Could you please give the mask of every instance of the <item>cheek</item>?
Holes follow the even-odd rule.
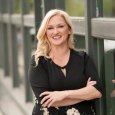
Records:
[[[46,36],[49,37],[51,36],[51,32],[47,31],[49,32],[46,32]]]
[[[63,31],[63,34],[68,36],[70,33],[71,32],[67,29],[68,30]]]

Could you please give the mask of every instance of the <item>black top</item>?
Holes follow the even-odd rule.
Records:
[[[34,108],[33,112],[34,114],[32,115],[41,115],[41,113],[45,111],[44,110],[42,111],[40,103],[39,103],[41,99],[39,97],[40,93],[44,92],[45,91],[57,91],[68,90],[79,89],[85,87],[87,83],[88,78],[91,77],[91,80],[96,81],[97,81],[97,84],[93,86],[101,92],[102,92],[100,83],[98,79],[98,74],[94,64],[91,58],[84,52],[79,52],[72,49],[71,49],[70,53],[70,57],[68,62],[66,66],[63,68],[66,68],[66,78],[64,75],[62,71],[60,66],[56,65],[51,59],[47,59],[43,57],[41,57],[37,66],[35,64],[34,57],[33,55],[29,71],[29,77],[32,88],[35,95],[38,101],[37,108]],[[84,101],[80,103],[69,106],[56,108],[52,107],[51,106],[48,110],[49,114],[47,115],[68,115],[67,112],[68,110],[73,108],[78,110],[80,113],[80,115],[95,115],[94,102],[94,100],[89,100],[91,101]]]

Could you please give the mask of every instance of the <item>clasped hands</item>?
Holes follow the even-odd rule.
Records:
[[[64,100],[66,97],[67,99],[68,94],[68,90],[64,90],[66,91],[46,91],[40,94],[40,98],[41,97],[43,96],[42,100],[40,101],[42,102],[40,102],[43,107],[50,107],[56,102],[58,102]],[[90,77],[87,81],[87,83],[86,88],[88,86],[92,86],[96,84],[96,81],[91,81],[91,79]]]

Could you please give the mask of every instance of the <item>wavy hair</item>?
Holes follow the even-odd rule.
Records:
[[[53,9],[51,10],[47,13],[42,21],[41,25],[37,33],[37,37],[36,35],[38,41],[37,45],[37,49],[34,54],[35,56],[35,61],[37,66],[39,59],[40,56],[44,56],[45,58],[49,58],[49,53],[51,50],[51,45],[46,35],[47,26],[49,22],[49,21],[51,18],[52,17],[56,15],[59,15],[63,17],[69,28],[71,32],[71,34],[68,39],[68,46],[71,48],[73,48],[73,32],[72,23],[70,17],[65,11],[57,9]]]

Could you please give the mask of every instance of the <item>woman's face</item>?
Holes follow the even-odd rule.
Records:
[[[67,24],[63,18],[63,17],[60,16],[60,15],[56,15],[52,17],[49,21],[46,32],[47,37],[50,42],[52,46],[61,46],[59,45],[67,44],[68,35],[71,34],[70,31],[70,29]]]

